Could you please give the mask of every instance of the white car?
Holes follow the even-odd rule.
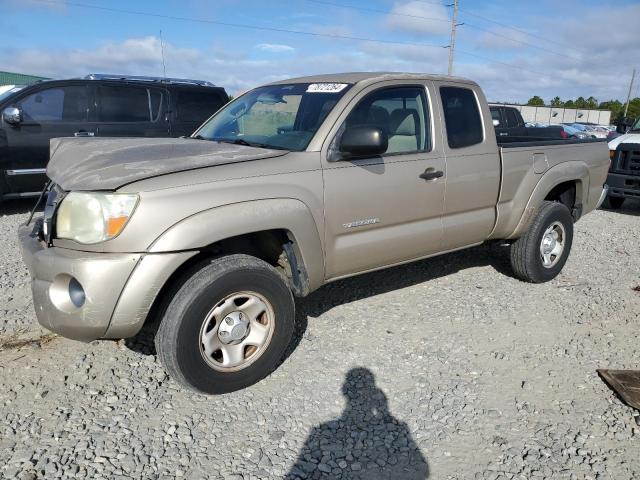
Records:
[[[22,85],[1,85],[0,88],[0,100],[24,88],[24,86]]]

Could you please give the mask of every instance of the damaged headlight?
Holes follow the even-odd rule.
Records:
[[[113,238],[121,233],[133,213],[138,201],[138,196],[134,194],[97,193],[71,192],[63,200],[57,212],[56,221],[56,238],[70,239],[83,244],[96,244]]]

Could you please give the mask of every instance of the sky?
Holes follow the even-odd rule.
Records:
[[[235,94],[270,81],[311,74],[356,71],[397,71],[447,74],[452,6],[453,0],[126,0],[0,0],[0,70],[60,78],[83,76],[89,73],[106,73],[163,76],[163,58],[167,76],[209,80]],[[537,94],[548,101],[557,95],[564,99],[593,96],[600,101],[615,99],[625,100],[633,67],[640,68],[640,1],[626,0],[460,0],[454,67],[454,74],[478,81],[491,101],[520,103]],[[632,94],[640,97],[640,77]]]

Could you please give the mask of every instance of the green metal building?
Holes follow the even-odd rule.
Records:
[[[5,85],[27,85],[43,80],[48,80],[48,78],[44,77],[15,73],[10,72],[0,71],[0,86]]]

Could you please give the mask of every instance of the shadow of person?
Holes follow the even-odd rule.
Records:
[[[428,464],[412,437],[407,425],[393,416],[389,411],[386,395],[375,384],[375,377],[369,369],[359,367],[348,371],[342,387],[342,392],[348,402],[341,417],[314,427],[306,440],[294,465],[284,478],[288,480],[301,479],[315,479],[420,480],[428,478],[429,474]]]

